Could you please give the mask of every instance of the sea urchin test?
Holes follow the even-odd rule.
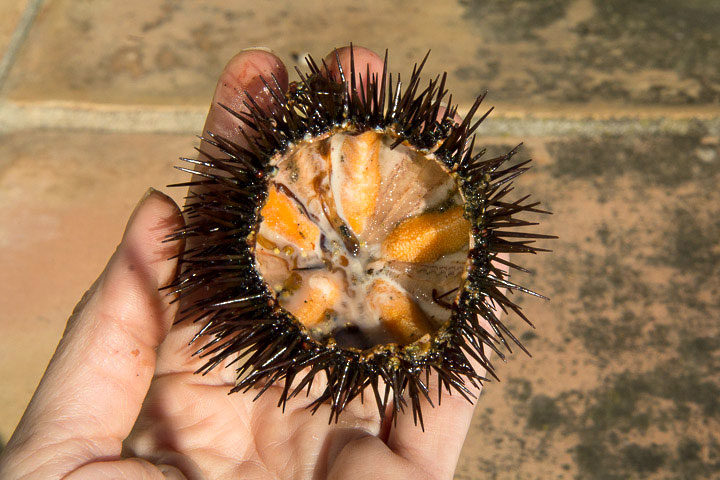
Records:
[[[330,420],[336,419],[349,402],[369,390],[383,418],[389,405],[393,419],[410,405],[415,421],[422,425],[421,397],[434,404],[426,382],[430,374],[438,376],[438,395],[455,392],[472,401],[471,385],[477,387],[486,379],[478,367],[495,376],[489,357],[490,349],[502,358],[501,346],[522,345],[501,321],[498,312],[513,312],[530,323],[505,291],[537,294],[510,281],[507,269],[525,270],[505,257],[507,253],[537,253],[534,240],[551,236],[516,231],[534,223],[516,217],[523,212],[545,213],[526,198],[509,199],[513,180],[527,170],[527,162],[511,163],[517,148],[497,158],[485,158],[483,150],[475,152],[475,131],[487,115],[473,119],[483,97],[477,99],[461,123],[455,121],[457,107],[443,108],[447,95],[444,74],[421,88],[420,75],[424,62],[415,67],[406,85],[387,71],[387,55],[382,73],[358,82],[352,55],[350,71],[336,74],[308,59],[309,71],[285,91],[272,79],[264,79],[273,99],[273,108],[265,110],[248,100],[246,112],[227,111],[239,119],[247,144],[242,146],[208,132],[204,139],[222,153],[185,160],[197,166],[184,212],[187,224],[172,237],[187,239],[190,246],[181,257],[178,277],[168,288],[186,301],[179,320],[192,319],[201,326],[193,341],[204,342],[195,353],[207,360],[199,372],[207,372],[224,362],[237,367],[237,383],[232,392],[254,390],[257,398],[273,385],[281,385],[279,405],[311,386],[317,376],[324,389],[309,405],[313,413],[324,403],[330,404]]]

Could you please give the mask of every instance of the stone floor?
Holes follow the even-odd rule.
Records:
[[[534,356],[514,355],[498,369],[502,382],[489,384],[482,395],[457,471],[457,479],[677,479],[720,478],[720,182],[720,3],[713,0],[466,0],[431,2],[336,1],[331,9],[318,0],[254,3],[218,1],[0,0],[0,239],[0,439],[8,439],[54,349],[72,307],[99,272],[116,245],[130,211],[148,186],[162,187],[182,177],[171,167],[178,156],[190,154],[223,63],[241,48],[260,45],[272,48],[291,66],[308,53],[318,56],[350,41],[382,51],[389,47],[392,68],[403,72],[431,48],[427,71],[449,71],[451,88],[462,108],[486,88],[497,110],[480,133],[482,143],[499,150],[525,140],[521,156],[534,158],[535,168],[518,181],[518,191],[532,193],[554,212],[542,228],[561,237],[551,245],[555,253],[524,259],[537,274],[522,281],[552,298],[552,302],[521,300],[538,330],[514,324]]]

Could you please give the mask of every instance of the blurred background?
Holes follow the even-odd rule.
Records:
[[[406,73],[431,48],[427,73],[449,72],[449,88],[463,111],[477,94],[489,89],[488,104],[497,108],[479,131],[480,144],[498,152],[525,141],[519,158],[534,158],[534,168],[518,181],[517,193],[531,193],[555,214],[543,220],[543,231],[561,236],[549,246],[555,253],[522,258],[537,274],[517,280],[553,298],[550,302],[521,299],[537,331],[510,320],[534,357],[515,354],[497,370],[502,381],[486,385],[457,469],[456,479],[720,479],[720,17],[717,0],[572,0],[334,1],[292,1],[0,0],[0,438],[7,441],[35,388],[76,301],[98,275],[115,248],[133,206],[150,185],[160,189],[185,177],[173,169],[177,157],[191,155],[223,63],[244,47],[266,46],[292,67],[308,53],[318,57],[349,42],[390,53],[392,70]],[[174,189],[169,192],[178,201],[184,192]]]

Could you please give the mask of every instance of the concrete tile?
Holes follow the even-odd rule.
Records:
[[[150,135],[113,135],[30,131],[4,136],[0,142],[0,252],[0,309],[3,313],[0,340],[0,377],[3,381],[0,397],[0,438],[7,440],[25,408],[55,348],[74,305],[101,272],[120,239],[130,213],[149,185],[167,191],[177,199],[185,193],[177,189],[165,189],[165,185],[186,177],[172,167],[177,156],[190,154],[193,141],[192,136]]]
[[[0,57],[5,54],[6,50],[20,18],[28,2],[27,0],[2,0],[0,3]]]
[[[537,326],[537,331],[512,320],[534,358],[516,354],[497,369],[502,382],[488,384],[482,395],[459,464],[457,479],[493,478],[502,479],[712,478],[720,472],[717,461],[720,446],[714,433],[720,429],[720,326],[717,321],[720,309],[720,195],[715,186],[720,179],[720,144],[699,131],[687,135],[630,137],[614,136],[535,140],[528,138],[528,149],[519,156],[536,158],[537,166],[517,182],[517,194],[531,193],[554,213],[539,230],[559,235],[561,239],[546,243],[555,253],[513,259],[537,272],[535,276],[515,275],[515,280],[551,297],[550,303],[523,297],[522,306]]]
[[[381,51],[390,48],[393,69],[405,72],[429,49],[433,50],[426,70],[433,73],[447,70],[451,75],[450,87],[456,101],[466,104],[487,88],[490,101],[525,106],[587,101],[599,106],[636,104],[718,104],[720,100],[720,75],[716,67],[720,59],[720,11],[717,2],[695,0],[680,7],[672,0],[627,2],[619,0],[511,0],[458,0],[450,2],[365,2],[362,7],[350,0],[334,1],[331,9],[321,0],[236,3],[214,0],[203,3],[129,0],[125,2],[50,0],[39,16],[9,81],[10,97],[19,100],[68,100],[107,103],[204,105],[210,100],[216,79],[226,61],[241,48],[260,45],[272,48],[291,66],[308,52],[320,58],[333,47],[353,42]]]

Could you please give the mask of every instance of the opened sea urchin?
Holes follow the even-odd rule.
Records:
[[[444,108],[446,73],[421,88],[420,74],[425,61],[415,67],[406,85],[387,71],[387,55],[380,75],[356,75],[352,52],[350,71],[334,74],[308,57],[309,70],[285,92],[274,78],[264,80],[274,102],[266,112],[249,97],[244,112],[227,111],[240,120],[247,143],[242,146],[208,132],[203,139],[222,154],[201,153],[200,159],[182,159],[196,165],[189,199],[184,211],[187,223],[173,238],[189,239],[190,246],[180,258],[180,274],[169,288],[186,301],[178,321],[191,318],[202,326],[193,341],[205,343],[195,353],[207,360],[199,372],[206,373],[226,360],[237,368],[237,383],[232,392],[257,388],[257,398],[278,381],[283,387],[279,405],[311,386],[315,379],[325,388],[310,406],[313,413],[326,401],[335,421],[349,402],[367,390],[374,396],[381,418],[390,404],[393,419],[409,405],[422,426],[421,397],[433,404],[427,385],[430,374],[438,375],[438,402],[444,390],[472,399],[468,385],[478,386],[485,378],[474,369],[472,359],[495,377],[488,353],[490,349],[503,358],[499,345],[521,344],[498,318],[497,311],[514,312],[527,321],[520,308],[503,293],[508,289],[535,294],[510,281],[505,268],[524,269],[498,256],[505,253],[535,253],[534,239],[549,236],[515,231],[532,223],[515,217],[521,212],[539,212],[538,203],[508,199],[512,181],[526,170],[526,162],[510,164],[516,149],[500,157],[485,159],[482,152],[474,152],[475,130],[486,117],[473,118],[483,99],[478,97],[461,124],[455,121],[457,107]]]

